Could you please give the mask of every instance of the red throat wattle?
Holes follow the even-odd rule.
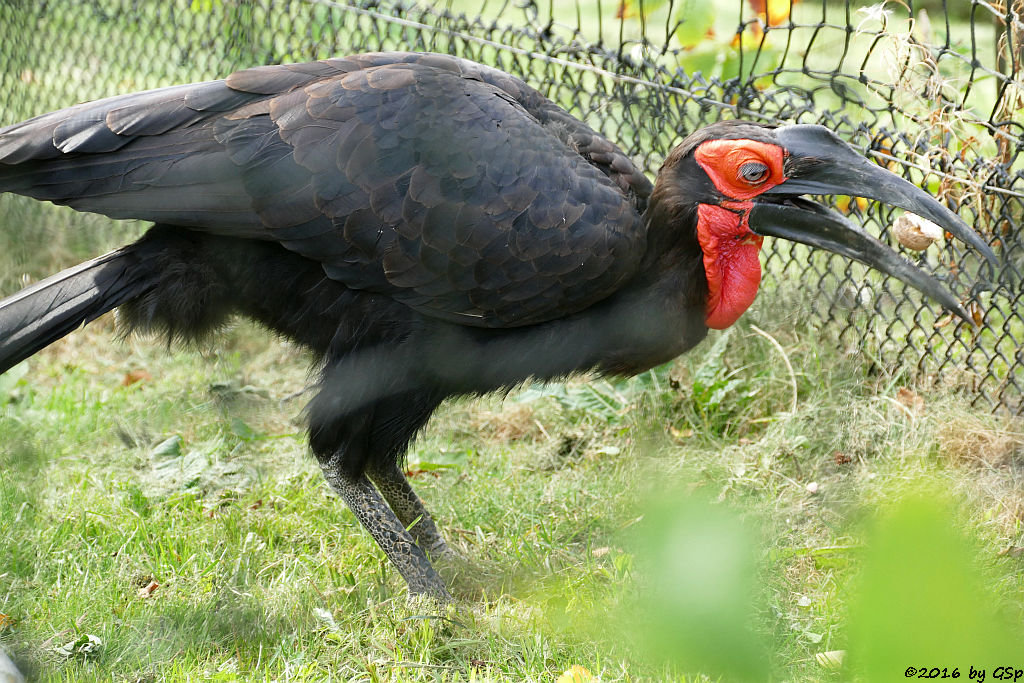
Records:
[[[723,329],[732,325],[752,303],[757,293],[761,279],[761,268],[759,254],[763,238],[751,232],[747,224],[747,217],[750,206],[749,202],[737,202],[734,208],[705,204],[698,205],[698,218],[697,235],[703,254],[703,263],[707,278],[708,292],[705,322],[709,328]]]
[[[761,278],[759,254],[763,238],[750,231],[748,217],[753,204],[750,200],[768,189],[785,181],[784,165],[785,151],[777,145],[746,139],[719,139],[702,143],[695,151],[695,159],[721,194],[728,198],[718,204],[699,204],[697,231],[708,287],[705,322],[709,328],[724,329],[733,324],[752,303],[757,293]]]

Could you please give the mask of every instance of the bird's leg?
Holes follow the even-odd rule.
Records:
[[[431,564],[426,555],[370,482],[365,475],[351,475],[343,469],[341,451],[331,457],[320,461],[322,470],[329,485],[343,500],[363,526],[371,535],[406,581],[411,595],[427,595],[446,603],[453,600],[444,583]]]
[[[434,560],[448,556],[451,552],[430,514],[396,463],[390,462],[381,464],[371,464],[368,473],[370,478],[401,522],[410,532],[416,543]]]

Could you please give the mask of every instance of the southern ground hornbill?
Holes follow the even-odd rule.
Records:
[[[514,76],[443,54],[384,53],[240,71],[223,80],[171,87],[83,104],[0,129],[0,189],[118,218],[144,219],[156,225],[132,245],[61,272],[0,302],[0,371],[117,306],[130,327],[190,340],[214,330],[234,313],[248,316],[312,349],[322,361],[319,391],[308,407],[310,443],[328,481],[400,571],[413,593],[449,596],[428,558],[447,554],[446,543],[399,467],[408,443],[444,398],[508,388],[529,378],[559,378],[581,370],[623,375],[641,372],[692,348],[713,328],[729,327],[751,304],[760,282],[759,251],[764,235],[790,239],[857,259],[915,286],[967,320],[960,303],[941,284],[835,213],[798,195],[835,193],[877,199],[925,216],[990,257],[988,247],[957,216],[918,188],[865,159],[822,126],[771,126],[727,120],[694,132],[669,154],[653,186],[620,149]]]

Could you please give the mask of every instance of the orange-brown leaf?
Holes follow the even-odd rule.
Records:
[[[919,413],[924,409],[925,403],[924,399],[914,391],[906,387],[901,387],[897,392],[896,398],[898,402],[915,413]]]
[[[788,21],[790,17],[792,5],[798,0],[748,0],[751,7],[768,26],[778,26]]]
[[[980,328],[984,322],[984,312],[981,307],[977,302],[972,301],[968,306],[968,310],[975,324]]]
[[[147,381],[152,379],[151,375],[146,371],[141,369],[137,369],[126,372],[121,382],[123,386],[129,386],[141,381]]]

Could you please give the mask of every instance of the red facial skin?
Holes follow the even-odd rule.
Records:
[[[703,252],[703,261],[708,284],[708,297],[705,322],[711,329],[723,329],[732,325],[753,302],[761,280],[759,253],[763,239],[748,228],[748,215],[754,204],[749,199],[786,180],[783,170],[784,150],[776,145],[750,140],[713,140],[702,144],[695,150],[695,158],[719,191],[729,199],[719,205],[703,204],[698,205],[697,237]]]

